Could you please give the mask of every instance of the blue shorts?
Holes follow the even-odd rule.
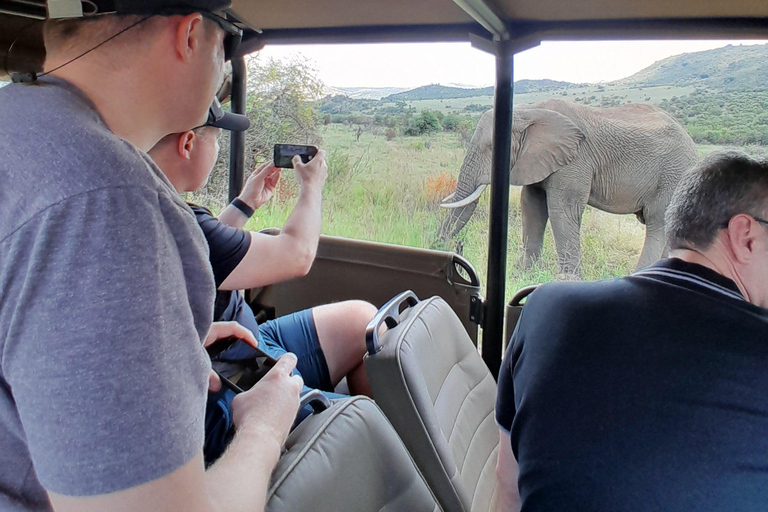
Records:
[[[301,375],[307,387],[327,392],[332,392],[333,388],[327,363],[319,341],[311,309],[304,310],[268,321],[260,325],[256,324],[250,308],[245,307],[242,315],[238,315],[237,321],[257,334],[260,349],[276,359],[289,351],[298,357],[296,372]],[[246,358],[253,354],[253,350],[247,343],[239,342],[220,354],[224,358]],[[249,313],[251,321],[246,318]]]
[[[237,321],[254,332],[258,332],[259,348],[276,359],[288,352],[294,353],[298,360],[295,373],[301,375],[305,383],[302,394],[314,389],[319,389],[330,399],[346,398],[348,396],[334,393],[327,362],[321,348],[311,309],[304,310],[269,321],[261,325],[257,324],[249,307],[245,307],[242,315],[238,315]],[[204,452],[206,465],[210,465],[222,454],[231,440],[234,432],[232,420],[231,403],[235,393],[225,388],[219,392],[209,394],[206,410],[205,425],[205,441]],[[249,345],[240,341],[220,354],[227,358],[244,358],[252,354],[253,350]],[[307,406],[298,412],[297,424],[312,413],[311,407]]]

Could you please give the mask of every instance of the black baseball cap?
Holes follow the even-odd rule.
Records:
[[[195,12],[196,11],[206,11],[211,12],[222,11],[231,7],[231,0],[91,0],[91,3],[95,5],[97,13],[113,13],[125,15],[159,15],[177,11]]]
[[[242,39],[242,29],[229,20],[225,11],[231,7],[231,0],[91,0],[91,4],[97,7],[95,11],[88,14],[99,14],[112,13],[120,15],[139,15],[147,16],[162,15],[186,14],[197,12],[216,23],[226,34],[224,41],[225,60],[229,61],[236,53]]]
[[[208,126],[215,127],[235,132],[241,132],[247,130],[250,125],[250,121],[246,116],[229,112],[225,112],[222,108],[218,99],[215,98],[209,109],[208,118],[204,126]]]

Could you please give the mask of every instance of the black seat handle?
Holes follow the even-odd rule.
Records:
[[[373,355],[379,352],[381,349],[379,342],[379,331],[382,324],[386,323],[387,327],[391,329],[400,324],[401,307],[406,304],[406,308],[414,306],[420,302],[414,291],[408,290],[397,295],[382,306],[374,317],[369,323],[366,328],[366,343],[368,354]]]
[[[324,394],[320,390],[314,389],[301,396],[300,401],[299,410],[300,410],[309,404],[312,408],[314,413],[318,413],[328,409],[331,405],[330,399]]]
[[[520,306],[523,299],[524,299],[534,291],[535,291],[538,285],[529,285],[519,290],[514,294],[509,303],[509,306]]]

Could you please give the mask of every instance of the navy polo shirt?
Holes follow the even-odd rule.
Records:
[[[519,485],[524,511],[668,511],[768,511],[768,311],[746,301],[733,282],[708,268],[670,258],[628,277],[589,283],[552,282],[539,287],[528,299],[500,370],[496,417],[500,427],[509,432],[512,448],[520,468]]]

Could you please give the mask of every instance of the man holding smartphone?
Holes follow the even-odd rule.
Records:
[[[218,291],[214,316],[216,321],[236,321],[257,334],[260,349],[276,358],[288,352],[297,354],[297,368],[308,388],[319,389],[331,398],[341,397],[332,391],[345,376],[351,394],[371,395],[363,363],[365,351],[365,328],[378,310],[365,301],[347,301],[319,306],[258,324],[251,309],[238,290],[264,286],[305,275],[313,263],[321,231],[322,193],[328,170],[323,150],[305,164],[297,154],[292,161],[301,188],[296,206],[278,236],[249,231],[242,229],[254,212],[271,198],[282,171],[271,162],[260,165],[248,178],[240,195],[216,218],[205,208],[192,206],[210,247],[210,259]],[[194,191],[204,186],[217,158],[219,129],[215,126],[232,129],[244,129],[230,113],[230,122],[212,122],[206,127],[166,136],[149,153],[179,193]],[[239,359],[254,354],[248,344],[240,342],[223,352],[220,356],[230,359]]]
[[[48,20],[45,25],[46,73],[31,83],[15,83],[0,89],[0,203],[0,291],[0,510],[16,512],[45,511],[250,511],[263,509],[268,481],[298,406],[300,379],[288,376],[296,360],[288,355],[252,392],[240,394],[233,404],[237,447],[206,472],[203,463],[203,418],[211,367],[202,347],[211,326],[214,289],[205,244],[192,214],[145,152],[167,134],[203,124],[211,98],[220,84],[226,49],[233,50],[237,31],[217,11],[230,5],[222,0],[171,0],[95,2],[99,14],[89,19]]]

